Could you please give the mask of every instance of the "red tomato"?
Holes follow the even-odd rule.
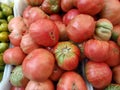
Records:
[[[69,22],[76,16],[80,14],[81,13],[77,10],[79,9],[70,9],[63,17],[63,23],[67,25],[68,25]]]
[[[62,17],[58,14],[51,14],[50,17],[51,20],[56,21],[62,21]]]
[[[59,41],[64,41],[69,40],[66,29],[66,26],[63,22],[59,21],[55,21],[56,26],[58,27],[59,33]]]
[[[88,61],[85,66],[85,71],[87,79],[93,86],[93,87],[98,88],[104,88],[110,84],[112,80],[112,72],[109,66],[105,63],[100,63],[92,61]]]
[[[112,30],[112,38],[111,36],[112,39],[113,41],[114,39],[115,43],[120,35],[120,25],[118,24],[119,25],[115,25]]]
[[[84,80],[83,79],[79,74],[75,72],[70,71],[68,72],[63,73],[57,84],[57,89],[55,90],[87,90],[87,87]]]
[[[113,67],[120,64],[120,53],[119,46],[114,42],[113,41],[109,41],[110,48],[108,53],[109,55],[108,59],[104,61],[106,62],[104,63],[107,63],[109,66]]]
[[[104,0],[104,6],[99,15],[100,15],[100,18],[105,18],[111,21],[113,25],[116,25],[120,23],[120,4],[119,0]]]
[[[42,18],[48,18],[48,16],[43,10],[38,7],[29,7],[29,6],[25,8],[23,12],[23,19],[24,17],[27,21],[27,23],[26,23],[28,27],[34,22]]]
[[[25,54],[20,47],[13,47],[8,49],[4,52],[3,57],[3,59],[6,64],[17,65],[23,64],[22,63],[26,55]]]
[[[13,31],[9,34],[9,38],[12,45],[15,46],[20,46],[20,44],[22,37],[22,33],[19,31],[15,30]]]
[[[54,66],[54,69],[52,73],[49,78],[53,81],[58,81],[61,76],[64,72],[64,70],[60,68],[57,64],[57,62]]]
[[[20,43],[20,46],[24,53],[28,54],[29,53],[33,50],[39,48],[40,46],[34,42],[34,41],[31,37],[29,33],[27,33],[23,35]]]
[[[22,64],[23,73],[28,79],[38,81],[43,81],[47,80],[50,75],[51,75],[54,68],[55,59],[52,53],[51,54],[48,50],[41,48],[37,49],[36,49],[29,53],[25,58]]]
[[[109,53],[108,55],[110,47],[108,42],[107,41],[103,41],[91,39],[87,41],[86,41],[84,45],[84,53],[86,57],[93,61],[100,62],[102,62],[106,60],[107,58],[108,60],[109,55]]]
[[[56,25],[52,20],[48,19],[40,19],[30,25],[29,31],[31,36],[36,43],[43,46],[53,46],[58,42],[59,38],[59,31]]]
[[[76,6],[79,10],[80,12],[81,13],[93,15],[95,15],[101,11],[104,6],[104,0],[77,0],[76,3],[77,1]]]
[[[120,84],[120,65],[116,65],[118,66],[113,67],[112,71],[113,73],[113,80],[118,84]]]
[[[26,90],[55,90],[55,88],[53,82],[50,80],[48,79],[42,82],[38,82],[30,80],[27,85],[25,89]]]
[[[26,0],[28,4],[32,6],[36,6],[41,5],[44,0]]]
[[[95,22],[93,18],[94,17],[89,16],[91,15],[83,14],[79,14],[81,15],[78,15],[70,21],[68,25],[67,26],[67,32],[69,39],[75,42],[80,43],[84,41],[89,39],[90,38],[91,38],[94,33],[95,29]]]
[[[25,88],[23,87],[18,87],[12,86],[10,90],[25,90]]]
[[[67,12],[71,9],[73,8],[73,6],[74,0],[61,0],[61,7],[62,11]]]

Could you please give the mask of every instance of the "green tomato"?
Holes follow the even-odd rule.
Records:
[[[108,85],[104,90],[120,90],[120,85],[118,84],[114,84],[112,83]]]
[[[9,6],[12,8],[14,7],[14,2],[10,2]]]
[[[2,11],[5,16],[8,16],[13,14],[12,8],[8,7],[4,7],[3,9],[2,7]]]
[[[8,31],[8,24],[6,23],[2,23],[0,26],[0,32],[4,31]]]
[[[0,24],[5,23],[7,23],[7,20],[3,19],[0,19]]]
[[[3,58],[3,53],[0,53],[0,65],[5,65]]]
[[[0,11],[0,19],[4,18],[4,15],[2,11]]]
[[[7,18],[7,20],[9,23],[11,19],[15,17],[13,15],[9,15]]]
[[[0,3],[0,8],[2,9],[6,7],[10,7],[8,5],[4,3]]]
[[[4,31],[5,32],[1,32],[0,35],[0,41],[3,42],[8,42],[9,40],[9,36],[8,38],[9,33]]]
[[[0,45],[0,53],[2,53],[9,48],[9,43],[1,42]]]

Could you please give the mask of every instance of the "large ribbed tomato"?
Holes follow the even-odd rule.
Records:
[[[59,38],[59,31],[56,25],[52,20],[48,19],[40,19],[30,25],[29,31],[31,36],[36,43],[43,46],[53,46],[58,42]]]
[[[57,84],[57,89],[55,90],[87,90],[87,87],[84,80],[83,80],[82,76],[77,73],[72,71],[68,71],[68,72],[63,73],[59,80]]]
[[[52,73],[52,72],[54,68],[55,59],[52,53],[51,54],[48,50],[41,48],[37,49],[36,49],[29,53],[25,58],[22,64],[23,73],[28,79],[38,81],[43,81],[47,80]]]
[[[88,61],[85,66],[85,71],[87,79],[94,87],[99,89],[104,88],[111,83],[112,79],[112,72],[109,66],[105,63],[100,63],[92,61]]]
[[[87,41],[86,41],[84,45],[84,52],[85,56],[91,60],[98,62],[101,62],[106,60],[107,58],[108,60],[109,55],[108,54],[109,50],[110,46],[109,48],[109,43],[107,41],[103,41],[91,39]]]
[[[71,20],[68,24],[67,26],[67,30],[68,36],[72,41],[80,43],[84,41],[89,39],[90,38],[91,38],[94,33],[95,27],[95,22],[93,18],[94,17],[89,16],[91,15],[84,14],[80,14],[78,15]]]

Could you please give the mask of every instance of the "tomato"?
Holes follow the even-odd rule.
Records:
[[[63,22],[59,21],[55,21],[56,26],[58,27],[59,33],[59,41],[65,41],[69,40],[66,29],[66,26]]]
[[[17,31],[23,33],[27,30],[27,28],[24,22],[22,17],[21,16],[17,16],[17,17],[12,18],[9,23],[8,25],[8,29],[10,32],[15,31]]]
[[[19,65],[15,67],[12,71],[10,75],[10,82],[13,86],[20,87],[26,87],[26,86],[29,81],[29,79],[25,77],[22,70],[22,66],[20,65]]]
[[[76,16],[80,14],[81,13],[77,10],[79,9],[70,9],[68,12],[67,11],[63,17],[63,23],[67,25],[68,25],[69,22]]]
[[[26,55],[25,54],[22,50],[21,48],[16,46],[17,47],[8,48],[3,54],[3,59],[6,64],[17,65],[23,64],[22,63]]]
[[[113,26],[111,22],[107,19],[98,19],[96,22],[96,26],[94,35],[96,40],[97,39],[98,39],[106,41],[110,40],[112,35]]]
[[[33,7],[29,6],[25,8],[23,12],[23,19],[24,17],[27,21],[27,23],[26,23],[28,27],[34,22],[42,18],[49,18],[47,14],[41,9],[38,7]]]
[[[23,35],[20,43],[20,46],[24,53],[28,54],[29,53],[33,50],[39,48],[40,46],[34,42],[34,41],[31,37],[29,33],[27,33]]]
[[[107,64],[102,62],[100,63],[92,61],[88,61],[85,65],[85,72],[87,80],[93,85],[93,87],[100,89],[100,88],[104,88],[110,84],[112,80],[112,72],[110,68]]]
[[[55,63],[53,72],[52,73],[49,78],[53,81],[58,81],[59,80],[61,76],[65,71],[58,66],[57,63]]]
[[[81,76],[82,75],[80,75],[77,73],[72,71],[68,71],[68,72],[63,73],[57,84],[57,89],[55,90],[87,90],[87,86],[86,86],[85,82]]]
[[[120,65],[118,65],[112,68],[113,76],[113,80],[118,84],[120,84]]]
[[[70,21],[70,22],[67,26],[67,30],[66,28],[69,39],[75,42],[80,43],[84,41],[89,39],[90,38],[91,38],[94,33],[95,29],[95,22],[93,18],[94,17],[92,17],[89,15],[84,14],[80,14],[78,15]]]
[[[71,9],[73,8],[73,4],[75,0],[61,0],[61,8],[63,12],[67,12]]]
[[[79,61],[81,61],[80,58],[80,51],[78,47],[72,43],[68,41],[65,41],[57,43],[54,47],[54,51],[53,52],[57,61],[58,66],[64,70],[73,70],[77,68]]]
[[[55,90],[55,88],[53,82],[50,80],[48,79],[42,82],[38,82],[30,80],[27,85],[25,89],[26,90]]]
[[[51,14],[50,17],[51,20],[56,21],[62,21],[62,17],[58,14]]]
[[[62,0],[44,0],[41,6],[41,9],[48,14],[54,14],[59,12],[60,10],[60,1]]]
[[[98,1],[94,0],[77,0],[76,3],[77,1],[76,6],[79,10],[80,14],[81,13],[92,15],[95,15],[101,11],[104,6],[104,0],[96,0]]]
[[[27,5],[36,6],[41,5],[44,0],[24,0],[29,4]]]
[[[102,62],[106,60],[107,58],[108,60],[109,54],[108,53],[110,48],[109,43],[106,41],[104,41],[100,40],[102,41],[98,40],[91,39],[87,41],[86,40],[84,47],[84,53],[86,57],[93,61],[100,62]]]
[[[9,35],[9,39],[12,45],[15,46],[20,46],[20,44],[22,37],[22,33],[19,31],[13,30],[15,31],[12,31]]]
[[[105,18],[111,21],[113,25],[116,25],[120,23],[120,14],[119,16],[120,12],[120,4],[119,0],[104,0],[104,6],[99,15],[100,15],[100,18]]]
[[[117,42],[117,40],[120,35],[120,25],[118,24],[119,25],[115,25],[113,28],[112,33],[112,37],[111,37],[113,41]]]
[[[31,24],[29,29],[30,35],[35,42],[40,45],[45,46],[53,46],[58,42],[59,38],[59,31],[56,25],[52,20],[48,19],[40,19],[35,22]]]
[[[25,58],[22,64],[23,73],[28,79],[36,81],[41,81],[39,82],[47,80],[52,73],[52,72],[54,68],[55,59],[52,53],[51,54],[48,50],[41,48],[37,49],[36,49],[29,53]]]
[[[25,88],[23,87],[18,87],[12,86],[10,90],[25,90]]]
[[[109,56],[107,60],[105,60],[105,64],[106,62],[109,66],[113,67],[120,64],[120,52],[119,47],[116,43],[112,41],[108,41],[110,46],[109,53],[108,51]]]

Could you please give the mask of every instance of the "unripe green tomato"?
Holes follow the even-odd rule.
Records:
[[[13,13],[12,9],[10,7],[6,7],[2,9],[3,14],[6,16],[12,15]]]
[[[3,42],[1,42],[0,45],[0,53],[2,53],[9,48],[9,43]],[[2,56],[1,55],[1,57],[2,57]]]
[[[5,65],[3,58],[3,53],[0,53],[0,65]]]
[[[9,40],[9,36],[8,38],[9,33],[4,31],[5,32],[0,32],[0,41],[3,42],[8,42]]]
[[[8,31],[8,24],[6,23],[2,23],[0,26],[0,32],[4,31]]]
[[[4,17],[4,15],[2,11],[0,11],[0,19],[3,19]]]
[[[9,15],[7,18],[7,21],[10,22],[10,21],[14,16],[13,15]]]
[[[0,24],[5,23],[7,23],[7,20],[3,19],[0,19]]]

